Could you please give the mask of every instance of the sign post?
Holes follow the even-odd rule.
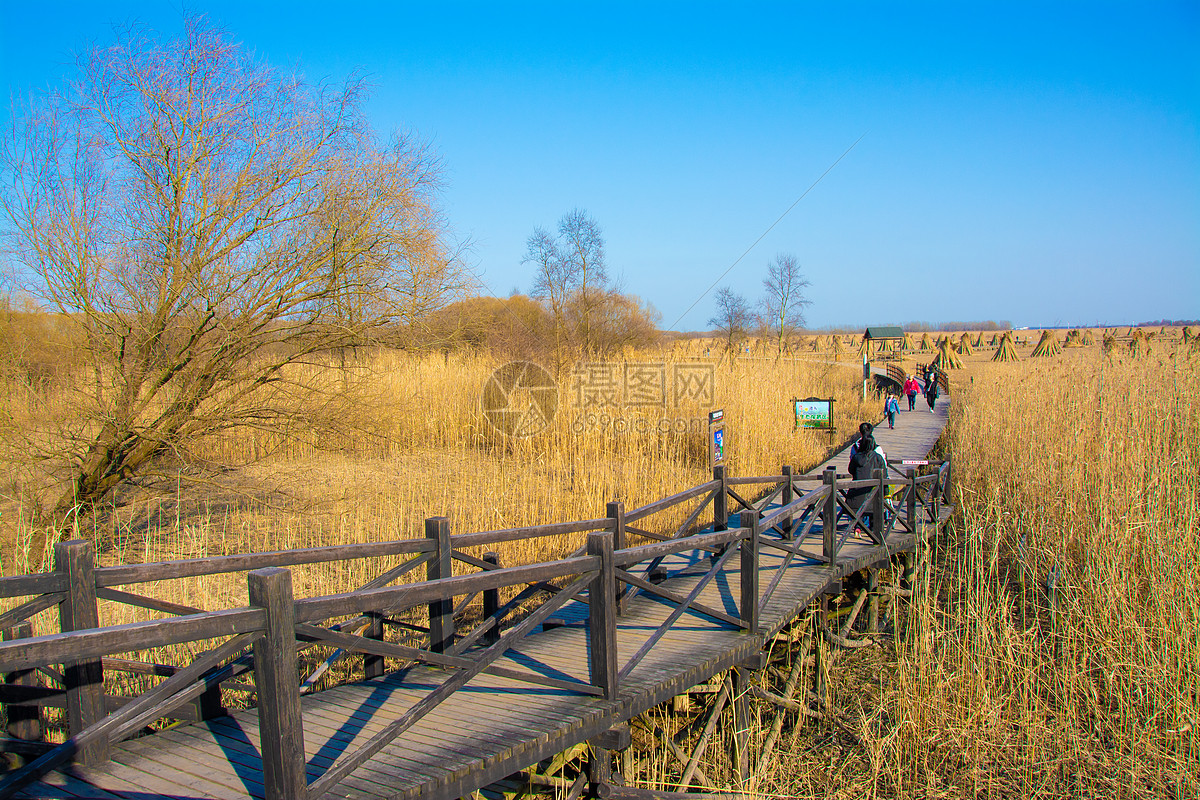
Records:
[[[707,447],[710,459],[710,468],[724,464],[725,448],[723,409],[719,409],[709,413]]]

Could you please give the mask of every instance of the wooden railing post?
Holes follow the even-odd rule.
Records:
[[[794,501],[794,491],[792,467],[789,465],[783,465],[782,470],[784,484],[780,502],[784,507]],[[783,540],[789,540],[793,539],[794,517],[790,512],[785,518],[781,526]]]
[[[713,528],[714,532],[727,530],[728,512],[727,476],[724,465],[713,466],[713,479],[720,482],[713,504],[713,517],[714,521]]]
[[[916,509],[918,499],[916,477],[916,470],[910,467],[907,471],[907,476],[909,484],[907,490],[907,520],[910,533],[916,534]]]
[[[39,707],[35,705],[24,705],[6,704],[5,710],[7,721],[6,732],[12,738],[25,741],[42,741],[42,730]],[[33,687],[39,686],[34,669],[23,669],[4,674],[4,683],[10,685]],[[32,637],[32,627],[30,622],[26,620],[18,623],[11,628],[4,630],[3,641],[12,641]]]
[[[498,588],[483,590],[483,611],[484,619],[492,619],[499,610],[499,592]],[[499,622],[497,619],[495,623],[483,636],[484,645],[496,644],[500,638]],[[500,562],[498,553],[494,551],[488,551],[483,554],[484,562],[498,567]]]
[[[385,672],[385,658],[381,656],[368,653],[364,655],[364,675],[367,680],[383,676]],[[370,619],[363,637],[377,641],[384,641],[384,630],[383,615],[375,611],[370,611],[365,615]]]
[[[749,530],[740,543],[740,616],[749,633],[757,633],[759,625],[759,577],[758,560],[760,523],[758,510],[749,509],[741,512],[743,526]]]
[[[830,566],[836,565],[836,540],[837,500],[836,469],[832,464],[822,474],[823,483],[830,488],[824,503],[824,507],[822,511],[823,557]]]
[[[266,628],[263,638],[254,644],[254,677],[257,696],[264,789],[267,800],[304,800],[307,796],[306,764],[296,656],[295,615],[290,571],[273,566],[248,573],[249,604],[266,612]]]
[[[942,491],[942,474],[940,468],[935,473],[935,480],[929,494],[929,504],[930,522],[937,524],[940,514],[940,498]]]
[[[450,539],[449,519],[445,517],[433,517],[425,519],[425,535],[435,544],[436,550],[426,566],[426,577],[429,581],[452,577],[452,545]],[[442,654],[452,646],[454,637],[453,598],[449,597],[429,603],[429,614],[430,650]]]
[[[873,471],[873,476],[877,483],[877,492],[874,501],[874,511],[872,515],[871,531],[874,538],[881,539],[883,534],[884,527],[884,516],[886,508],[885,495],[885,485],[884,481],[885,471],[877,469]]]
[[[60,631],[67,632],[99,627],[94,568],[94,549],[92,543],[81,540],[73,540],[54,544],[55,571],[65,574],[67,590],[65,599],[60,605]],[[66,693],[66,708],[69,734],[73,736],[105,717],[105,703],[102,662],[98,659],[63,665]],[[99,737],[96,741],[81,748],[76,760],[85,765],[97,765],[109,760],[109,749],[107,737]]]
[[[950,490],[951,481],[952,463],[948,457],[945,464],[945,475],[943,485],[943,501],[947,503],[952,503],[952,496]]]
[[[613,557],[613,537],[609,531],[590,532],[587,541],[587,555],[600,557],[600,567],[588,590],[589,620],[588,624],[589,670],[590,683],[602,690],[604,699],[611,700],[616,698],[618,690],[618,680],[615,595],[615,569]]]
[[[606,516],[613,521],[612,542],[613,551],[624,549],[625,545],[625,510],[623,502],[619,501],[608,502],[606,509]],[[616,598],[616,614],[624,613],[627,603],[626,593],[621,586],[615,584]]]

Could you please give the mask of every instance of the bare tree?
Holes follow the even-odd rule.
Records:
[[[556,236],[552,236],[542,228],[537,228],[527,241],[527,251],[522,263],[531,263],[536,267],[533,295],[549,303],[555,320],[556,342],[560,351],[569,342],[589,356],[601,348],[594,331],[594,318],[610,296],[602,232],[597,221],[583,210],[575,209],[559,219]]]
[[[726,350],[730,357],[731,368],[736,354],[737,345],[746,338],[748,331],[755,321],[750,305],[744,296],[735,292],[728,287],[722,287],[715,295],[716,311],[707,324],[715,327],[726,343]]]
[[[36,294],[64,325],[74,326],[92,367],[78,397],[79,424],[62,440],[65,487],[52,507],[59,524],[74,511],[91,506],[158,455],[206,434],[243,425],[284,426],[294,403],[316,387],[289,385],[300,378],[291,365],[314,353],[350,344],[393,319],[418,316],[450,300],[461,283],[437,204],[437,164],[427,151],[402,138],[379,148],[358,114],[363,88],[354,80],[338,88],[312,86],[254,61],[221,31],[190,17],[181,40],[161,44],[140,28],[126,31],[113,46],[92,49],[79,58],[80,78],[69,91],[30,109],[3,144],[2,165],[9,177],[0,202],[8,221],[9,247]]]
[[[762,303],[766,324],[777,338],[777,358],[783,353],[785,341],[805,323],[804,308],[812,303],[804,295],[804,289],[811,285],[802,273],[799,263],[794,255],[780,253],[768,265],[768,273],[763,282],[766,295]]]

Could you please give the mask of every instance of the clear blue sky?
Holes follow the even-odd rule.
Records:
[[[1200,8],[1197,3],[812,3],[268,3],[194,0],[187,9],[209,15],[271,64],[300,67],[311,77],[340,79],[357,68],[375,87],[368,112],[380,134],[404,126],[432,143],[445,162],[447,215],[458,233],[473,240],[472,262],[492,292],[529,291],[533,275],[520,263],[529,233],[576,207],[588,210],[603,226],[611,274],[662,311],[662,325],[701,330],[712,312],[711,294],[678,318],[861,135],[863,140],[720,282],[757,299],[768,261],[779,251],[796,254],[812,282],[810,325],[998,319],[1031,326],[1200,317]],[[179,3],[0,0],[0,77],[10,96],[59,84],[71,74],[72,51],[111,39],[112,25],[137,20],[171,36],[181,29]]]

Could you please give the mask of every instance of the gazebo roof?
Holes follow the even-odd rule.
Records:
[[[903,339],[905,334],[901,327],[893,326],[874,326],[872,327],[867,327],[863,338],[868,340],[891,339]]]

